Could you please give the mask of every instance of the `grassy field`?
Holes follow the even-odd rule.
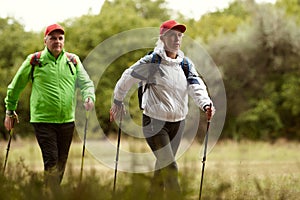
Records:
[[[212,151],[208,154],[205,169],[204,182],[202,194],[202,199],[226,199],[235,200],[239,199],[244,200],[251,199],[293,200],[299,199],[300,191],[300,158],[299,153],[300,147],[299,143],[295,143],[283,141],[279,141],[273,144],[262,142],[251,142],[247,141],[238,143],[231,141],[223,141],[216,144]],[[35,140],[12,141],[5,177],[1,176],[0,199],[41,199],[42,183],[43,165],[40,150]],[[79,179],[82,149],[82,143],[75,140],[72,144],[65,176],[62,185],[63,190],[58,194],[50,196],[46,195],[42,198],[49,199],[111,199],[114,175],[114,170],[107,167],[100,163],[87,152],[85,153],[84,168],[84,180],[79,185]],[[185,199],[190,200],[194,200],[198,199],[202,165],[200,152],[202,147],[196,141],[178,160],[180,175],[180,180]],[[116,199],[145,199],[148,187],[150,186],[150,180],[152,173],[141,173],[135,174],[122,172],[118,172]],[[1,158],[4,162],[7,142],[0,141],[0,149],[2,153]],[[137,144],[133,144],[128,140],[122,140],[123,147],[130,146],[137,146]],[[99,150],[101,150],[101,141],[99,141]]]

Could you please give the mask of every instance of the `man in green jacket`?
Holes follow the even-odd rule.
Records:
[[[44,40],[45,47],[37,57],[39,64],[34,67],[31,65],[34,54],[29,55],[17,72],[7,90],[7,95],[5,99],[6,113],[6,117],[4,123],[6,129],[10,131],[13,127],[17,117],[16,111],[19,97],[28,82],[32,82],[30,102],[30,121],[34,128],[36,137],[42,153],[44,165],[45,177],[45,183],[49,186],[56,186],[60,184],[64,173],[67,160],[75,126],[75,118],[76,98],[75,93],[76,87],[79,87],[84,100],[84,106],[87,111],[93,108],[95,100],[95,92],[94,85],[83,66],[78,56],[74,54],[69,53],[64,50],[65,32],[63,27],[58,24],[52,24],[46,28]],[[76,61],[71,61],[70,57]]]

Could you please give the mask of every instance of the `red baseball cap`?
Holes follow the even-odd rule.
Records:
[[[168,31],[168,30],[175,29],[175,28],[181,32],[184,33],[186,30],[186,26],[183,24],[181,24],[177,22],[174,20],[168,20],[164,22],[163,22],[160,27],[160,34],[162,35]]]
[[[53,24],[51,25],[50,25],[46,28],[45,32],[45,36],[49,35],[49,34],[55,30],[60,30],[64,35],[64,31],[63,27],[58,24]]]

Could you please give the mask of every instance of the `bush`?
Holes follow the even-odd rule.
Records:
[[[279,131],[283,126],[280,117],[276,111],[276,108],[272,101],[268,100],[260,100],[254,107],[241,114],[238,118],[237,123],[237,132],[246,138],[257,140],[261,139],[266,140],[272,139],[276,139],[280,136]]]

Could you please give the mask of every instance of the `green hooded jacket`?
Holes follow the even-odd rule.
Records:
[[[57,123],[63,123],[72,122],[75,120],[76,98],[76,88],[78,87],[84,100],[90,97],[95,103],[95,92],[94,85],[84,68],[78,56],[74,54],[77,62],[76,67],[68,58],[64,49],[57,59],[48,51],[47,46],[41,53],[40,61],[42,66],[35,66],[33,73],[33,80],[31,73],[32,67],[30,63],[33,54],[29,55],[18,70],[12,81],[9,85],[7,91],[7,95],[5,99],[6,110],[16,111],[19,97],[28,82],[32,82],[30,101],[30,122]]]

